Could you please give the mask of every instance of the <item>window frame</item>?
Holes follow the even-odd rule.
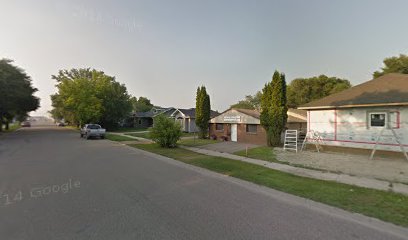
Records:
[[[382,128],[388,128],[388,112],[384,111],[380,111],[376,112],[369,112],[368,115],[368,127],[371,128],[381,129]],[[372,115],[384,115],[384,126],[372,126]]]
[[[215,123],[215,131],[222,132],[224,131],[224,124],[222,123]],[[219,126],[220,124],[222,127],[223,128],[219,129],[216,127]]]
[[[258,124],[246,124],[245,129],[247,134],[257,134],[258,126]],[[255,131],[249,131],[249,126],[255,126]]]

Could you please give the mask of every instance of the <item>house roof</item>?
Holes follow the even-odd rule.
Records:
[[[408,74],[391,73],[355,86],[346,90],[306,104],[299,107],[299,109],[311,110],[316,109],[330,109],[343,108],[358,107],[381,106],[389,106],[408,105]]]
[[[257,110],[246,109],[238,108],[231,108],[237,111],[245,114],[256,118],[259,119],[260,119],[260,112]]]
[[[287,113],[288,115],[288,117],[287,122],[307,122],[307,112],[304,110],[290,108]],[[251,116],[255,118],[260,119],[260,111],[256,110],[246,109],[235,108],[231,108],[233,109],[244,114]]]
[[[195,118],[195,114],[196,110],[195,108],[186,109],[182,109],[178,108],[180,109],[176,109],[177,112],[177,110],[179,111],[188,118]],[[218,112],[211,110],[210,113],[210,117],[212,118],[218,116],[219,114]]]
[[[175,109],[171,107],[169,108],[154,108],[149,111],[145,112],[136,112],[132,115],[135,117],[144,118],[151,118],[155,116],[169,111],[173,109]]]

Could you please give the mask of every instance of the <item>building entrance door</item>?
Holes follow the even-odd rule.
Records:
[[[236,142],[237,142],[237,124],[231,124],[231,141]]]

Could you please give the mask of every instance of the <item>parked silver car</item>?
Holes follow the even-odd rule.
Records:
[[[80,129],[80,136],[85,138],[88,139],[92,137],[98,137],[102,139],[106,138],[105,137],[106,130],[102,128],[99,124],[85,124],[83,128]]]

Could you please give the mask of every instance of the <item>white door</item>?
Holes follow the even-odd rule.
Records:
[[[237,142],[237,124],[231,124],[231,141],[236,142]]]

